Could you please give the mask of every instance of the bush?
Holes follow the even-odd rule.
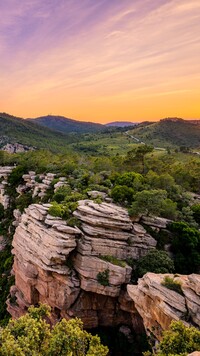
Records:
[[[101,258],[103,260],[118,266],[122,267],[126,267],[126,262],[122,260],[120,260],[113,256],[107,255],[103,256],[99,256],[99,258]]]
[[[63,206],[57,203],[53,202],[51,207],[48,209],[48,213],[53,216],[55,217],[59,217],[63,218],[64,214],[65,214],[65,210],[64,210]]]
[[[109,269],[107,269],[103,271],[98,273],[97,275],[97,279],[98,283],[99,283],[104,286],[109,286]]]
[[[117,185],[111,190],[111,196],[115,202],[126,203],[126,202],[131,203],[133,200],[134,192],[133,188],[128,187],[124,185],[123,186]]]
[[[159,350],[155,354],[159,356],[168,355],[181,355],[181,356],[189,354],[195,351],[200,351],[200,331],[194,327],[188,327],[184,325],[181,321],[172,321],[169,330],[163,332],[163,337],[161,343],[160,341]]]
[[[195,220],[199,225],[200,223],[200,204],[196,204],[192,206],[191,209],[193,212],[193,216]]]
[[[54,195],[52,199],[56,201],[58,203],[60,203],[64,201],[66,197],[68,197],[71,193],[71,188],[68,186],[64,186],[59,188],[58,188]]]
[[[167,288],[176,292],[182,295],[183,295],[182,289],[181,287],[181,283],[177,281],[173,280],[175,279],[168,276],[165,276],[165,277],[162,283],[161,284]]]
[[[182,274],[199,273],[200,265],[200,232],[195,228],[191,228],[187,223],[181,222],[174,222],[168,225],[169,230],[173,233],[172,246],[173,251],[175,256],[175,271]]]
[[[19,165],[20,166],[18,166],[12,170],[11,174],[9,175],[8,180],[9,185],[17,187],[20,183],[24,183],[23,182],[22,176],[26,173],[27,169],[27,167]]]
[[[66,220],[73,216],[72,215],[73,211],[75,211],[78,205],[78,203],[76,202],[69,202],[65,204],[59,204],[56,202],[52,202],[52,206],[48,209],[48,213],[53,216],[55,217],[59,217]]]
[[[136,269],[135,274],[136,272],[136,278],[140,278],[141,277],[148,272],[159,273],[173,273],[174,269],[174,264],[172,260],[165,251],[163,251],[154,249],[149,251],[149,253],[145,256],[139,259],[136,264]]]
[[[31,204],[33,203],[32,193],[30,192],[26,192],[28,193],[24,193],[17,198],[16,201],[16,208],[17,208],[20,210],[21,214],[24,210],[26,208]]]

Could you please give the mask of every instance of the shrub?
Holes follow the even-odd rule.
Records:
[[[188,327],[184,325],[182,321],[172,321],[169,330],[163,332],[163,337],[161,343],[160,341],[159,350],[155,354],[159,356],[168,355],[186,355],[191,353],[195,351],[200,351],[200,331],[194,327]]]
[[[176,292],[182,295],[183,295],[182,289],[181,287],[181,283],[177,281],[173,280],[175,279],[168,276],[165,276],[165,277],[162,283],[161,284],[167,288]]]
[[[193,212],[193,216],[195,220],[199,225],[200,223],[200,204],[196,204],[192,206],[191,209]]]
[[[105,261],[109,262],[115,265],[122,267],[126,267],[126,262],[122,260],[120,260],[113,256],[109,255],[104,255],[106,256],[100,256],[98,257]]]
[[[61,217],[61,218],[66,220],[70,218],[73,212],[74,211],[75,211],[78,205],[78,203],[76,202],[69,202],[65,204],[59,204],[56,202],[52,202],[52,206],[48,209],[48,213],[53,216],[56,217]]]
[[[32,204],[33,201],[32,194],[31,192],[26,192],[19,196],[16,200],[16,208],[18,208],[20,210],[21,214],[24,210],[26,208],[31,204]]]
[[[139,259],[136,264],[136,268],[135,275],[136,273],[136,278],[140,278],[141,277],[148,272],[159,273],[173,273],[174,269],[174,264],[172,260],[165,251],[158,250],[154,249],[151,249],[147,255]]]
[[[187,223],[181,222],[174,222],[168,225],[169,230],[173,233],[172,246],[173,251],[175,256],[174,258],[175,262],[175,271],[182,274],[199,273],[200,265],[200,232],[196,228],[190,227]]]
[[[48,213],[53,216],[56,217],[61,217],[61,218],[63,217],[65,212],[62,205],[61,205],[57,203],[53,202],[51,207],[48,209]]]
[[[97,279],[98,283],[99,283],[104,286],[109,286],[109,269],[107,269],[103,271],[98,273],[97,275]]]
[[[120,186],[121,185],[117,185],[112,189],[111,194],[111,196],[115,202],[126,203],[126,202],[131,203],[133,199],[134,193],[134,192],[133,188],[128,187],[124,185]]]
[[[59,188],[58,188],[53,196],[53,198],[52,199],[56,201],[58,203],[60,203],[64,201],[66,197],[70,195],[71,193],[71,188],[68,186],[63,186]]]

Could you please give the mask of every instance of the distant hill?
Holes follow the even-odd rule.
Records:
[[[116,122],[112,122],[105,124],[105,126],[110,127],[121,127],[134,126],[138,124],[138,123],[133,122],[119,121],[114,121]]]
[[[200,120],[195,120],[191,123],[189,120],[185,120],[177,118],[168,118],[161,120],[158,122],[151,123],[147,122],[139,124],[135,129],[129,130],[129,134],[143,142],[148,144],[152,144],[154,146],[165,147],[175,146],[173,147],[184,146],[193,148],[200,147],[200,126],[197,122]]]
[[[2,147],[8,143],[16,143],[20,144],[34,147],[39,148],[46,148],[53,151],[59,151],[63,152],[67,150],[66,149],[68,144],[74,142],[74,137],[69,135],[59,133],[47,128],[45,129],[37,124],[24,119],[15,117],[4,113],[0,113],[0,147]]]
[[[102,130],[105,128],[104,125],[98,124],[96,123],[79,121],[67,118],[62,116],[58,116],[48,115],[49,116],[44,116],[32,119],[28,119],[28,121],[37,124],[41,126],[44,126],[57,131],[64,133],[68,133],[72,132],[79,133],[86,133],[97,132]]]

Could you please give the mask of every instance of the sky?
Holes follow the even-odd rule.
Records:
[[[200,119],[200,0],[7,0],[0,2],[0,111],[24,118],[46,115],[61,115],[78,120],[98,122],[158,120],[165,117],[181,117],[187,119]]]

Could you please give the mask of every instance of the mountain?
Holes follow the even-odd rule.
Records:
[[[49,116],[44,116],[32,119],[28,119],[28,121],[37,124],[41,126],[44,126],[59,132],[66,133],[72,132],[79,133],[88,133],[100,131],[104,129],[104,125],[98,124],[96,123],[79,121],[67,118],[62,116],[58,116],[48,115]]]
[[[33,122],[20,118],[9,115],[10,114],[0,113],[0,147],[2,147],[8,143],[16,143],[33,147],[40,148],[44,148],[48,149],[52,151],[59,151],[63,152],[67,150],[66,149],[68,144],[74,142],[75,138],[71,135],[62,134],[54,131],[48,128],[45,129]]]
[[[133,122],[119,121],[114,121],[116,122],[111,122],[106,124],[105,126],[110,127],[121,127],[134,126],[138,124],[138,123]]]
[[[169,147],[171,146],[178,147],[182,146],[194,148],[200,147],[200,126],[196,123],[200,120],[195,120],[191,123],[189,120],[185,120],[177,118],[167,118],[161,120],[158,122],[151,123],[147,122],[137,125],[137,127],[128,131],[129,135],[132,135],[132,137],[138,139],[143,142],[154,146],[165,147]]]

